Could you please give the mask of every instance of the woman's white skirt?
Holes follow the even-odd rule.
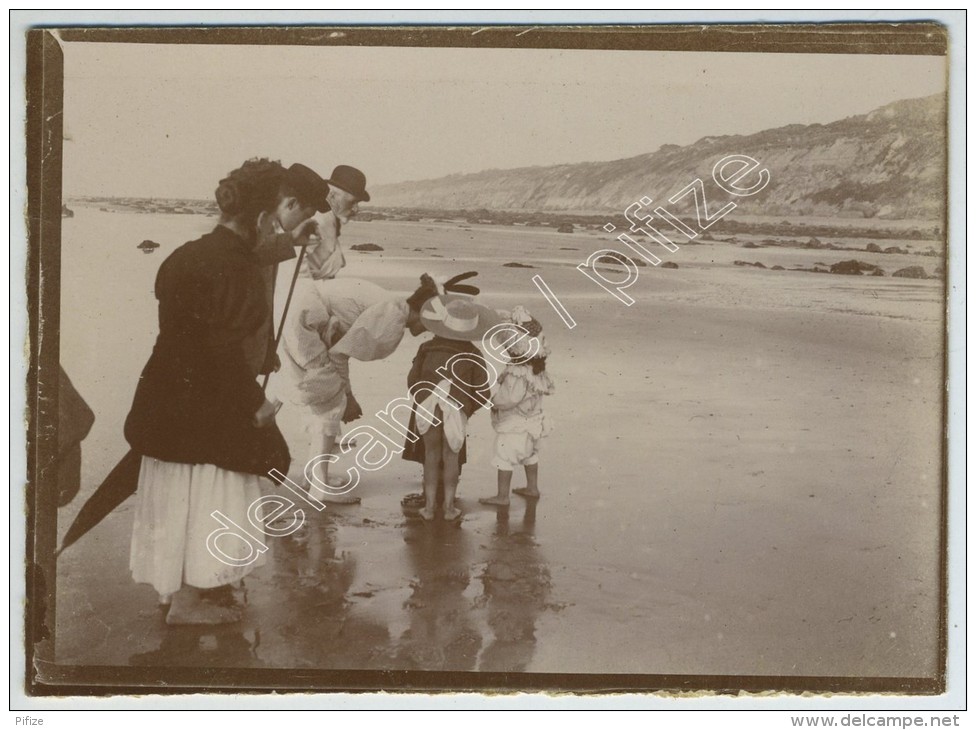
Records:
[[[151,584],[161,596],[175,593],[184,584],[199,588],[211,588],[236,582],[265,562],[265,545],[258,539],[263,533],[253,527],[248,518],[249,506],[262,496],[259,476],[225,470],[209,464],[196,465],[168,462],[144,456],[141,465],[130,555],[130,569],[136,582]],[[212,514],[216,511],[247,533],[248,537],[238,536],[236,528],[232,528],[233,534]],[[224,533],[220,538],[211,537],[215,531]],[[218,558],[215,552],[223,554],[227,559]]]

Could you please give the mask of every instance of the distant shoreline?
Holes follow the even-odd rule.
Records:
[[[941,222],[937,220],[807,216],[765,216],[733,213],[725,218],[713,233],[705,233],[700,240],[709,240],[710,235],[749,234],[784,236],[842,237],[921,240],[940,240],[944,238]],[[370,206],[357,216],[357,222],[390,221],[425,223],[440,222],[467,225],[501,225],[563,229],[566,234],[576,230],[601,229],[608,221],[625,230],[629,226],[619,211],[594,212],[464,209],[387,208]],[[216,216],[218,212],[215,202],[195,199],[70,196],[66,198],[68,204],[77,207],[97,208],[103,212],[128,212],[158,214],[183,214]]]

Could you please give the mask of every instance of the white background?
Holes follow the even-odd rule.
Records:
[[[965,16],[962,11],[579,11],[291,11],[287,12],[167,11],[59,11],[12,11],[10,18],[10,318],[10,501],[10,704],[8,727],[23,727],[14,720],[27,714],[44,718],[44,727],[73,727],[82,720],[108,729],[146,721],[121,712],[107,712],[97,717],[64,715],[64,710],[219,709],[223,710],[286,709],[651,709],[683,712],[658,713],[652,718],[627,717],[628,724],[653,722],[664,728],[698,724],[751,728],[791,728],[790,715],[828,712],[840,719],[846,714],[899,715],[916,714],[928,721],[931,714],[959,715],[958,727],[969,726],[966,708],[966,557],[965,432],[963,394],[965,390],[965,137]],[[949,340],[949,478],[950,598],[948,692],[940,697],[798,697],[794,696],[669,698],[664,696],[564,697],[528,695],[493,698],[478,695],[412,696],[393,695],[209,696],[93,699],[88,698],[38,699],[24,696],[23,607],[25,439],[26,323],[25,265],[26,261],[24,110],[25,30],[33,25],[216,24],[250,24],[432,23],[445,24],[514,23],[806,22],[936,20],[949,26],[950,115]],[[237,722],[254,726],[268,722],[304,722],[302,717],[272,718],[251,714],[220,717],[220,723]],[[150,723],[185,722],[187,718],[159,716]],[[452,722],[454,718],[438,717],[441,722]],[[200,717],[200,723],[217,718]]]

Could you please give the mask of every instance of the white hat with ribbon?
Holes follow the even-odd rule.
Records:
[[[479,341],[489,329],[504,320],[492,309],[477,303],[473,298],[463,295],[446,293],[431,298],[421,308],[420,317],[426,329],[436,335],[449,339],[467,341]]]

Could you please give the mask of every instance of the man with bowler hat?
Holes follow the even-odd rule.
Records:
[[[315,217],[321,242],[314,247],[308,249],[305,272],[311,278],[317,280],[334,278],[337,273],[346,263],[339,241],[342,226],[358,214],[360,202],[367,202],[371,199],[365,187],[366,177],[359,169],[346,165],[337,165],[327,181],[329,187],[328,196],[329,212]]]

